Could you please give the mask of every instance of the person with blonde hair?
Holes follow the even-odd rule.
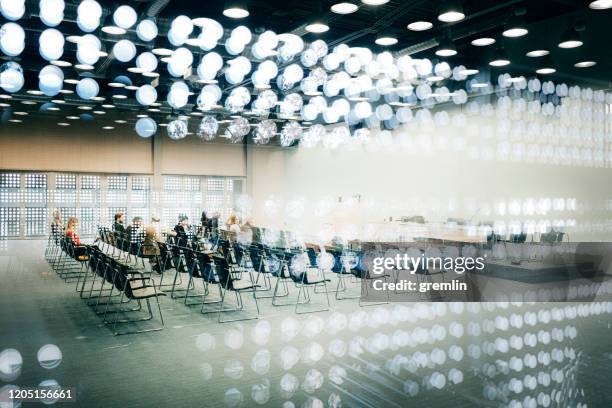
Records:
[[[53,220],[51,224],[51,231],[53,236],[56,237],[61,237],[64,233],[64,229],[65,227],[62,218],[60,209],[56,208],[53,213]]]
[[[65,232],[66,237],[70,239],[75,244],[73,245],[80,246],[81,244],[80,237],[79,237],[77,232],[78,224],[79,220],[75,217],[69,217],[67,222],[66,229],[66,234]]]
[[[229,231],[235,233],[239,233],[241,230],[238,217],[235,213],[231,213],[226,223],[226,226]]]

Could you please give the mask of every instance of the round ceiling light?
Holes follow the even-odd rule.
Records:
[[[602,10],[612,8],[612,0],[595,0],[590,2],[589,6],[591,9],[598,10]]]
[[[389,2],[389,0],[362,0],[363,3],[367,5],[373,6],[377,6],[385,4]]]
[[[306,26],[305,28],[308,32],[317,34],[320,33],[326,32],[329,30],[329,26],[325,23],[318,21],[307,25]]]
[[[597,63],[594,61],[582,61],[575,64],[574,63],[574,67],[581,68],[586,68],[594,66]]]
[[[333,4],[330,8],[331,11],[337,14],[343,14],[341,15],[350,14],[355,12],[358,10],[358,6],[355,4],[347,2],[341,2],[339,3]]]
[[[536,57],[540,57],[544,56],[549,55],[550,52],[549,51],[544,49],[539,49],[541,50],[535,50],[527,52],[526,55],[528,57],[534,58]]]
[[[407,28],[412,31],[417,31],[415,32],[430,30],[433,26],[432,22],[426,21],[416,21],[407,25]]]
[[[471,41],[472,45],[481,47],[484,46],[488,46],[493,44],[497,41],[493,38],[487,37],[481,37],[483,38],[478,38]]]

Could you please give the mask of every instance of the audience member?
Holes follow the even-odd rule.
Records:
[[[235,213],[232,213],[229,217],[226,224],[226,227],[230,232],[235,233],[239,233],[241,230],[238,217]]]
[[[185,215],[179,216],[179,223],[175,226],[174,231],[176,235],[178,245],[184,247],[186,246],[192,235],[188,217]]]
[[[113,230],[118,233],[123,234],[127,231],[124,225],[124,214],[121,212],[114,214],[114,221]]]
[[[65,227],[62,219],[61,212],[59,209],[55,209],[53,215],[53,220],[51,224],[51,230],[53,237],[57,238],[63,236],[65,231]]]

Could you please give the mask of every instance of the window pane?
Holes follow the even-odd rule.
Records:
[[[97,233],[97,228],[100,223],[100,208],[93,208],[85,207],[80,209],[80,233],[84,235],[93,235]]]
[[[166,191],[180,191],[181,189],[181,178],[177,176],[165,176],[163,182],[163,189]]]
[[[12,237],[19,236],[20,224],[20,208],[0,208],[0,236],[5,237]]]
[[[127,190],[127,176],[109,176],[108,179],[108,189],[111,190]]]
[[[146,176],[133,176],[132,179],[132,190],[143,190],[147,191],[150,190],[150,177]]]
[[[185,191],[200,191],[200,179],[198,178],[191,177],[186,177],[184,180]]]
[[[47,189],[47,174],[25,174],[25,189]]]
[[[0,188],[20,188],[20,174],[18,173],[0,173]]]
[[[47,208],[26,208],[25,236],[36,236],[47,235],[48,233],[47,212]]]
[[[72,174],[58,174],[56,177],[56,189],[60,190],[61,189],[67,189],[71,190],[76,189],[76,175]]]
[[[99,176],[91,175],[84,175],[82,176],[81,177],[81,189],[84,190],[99,190],[100,188],[100,178]]]
[[[217,178],[219,177],[214,178],[210,177],[207,181],[207,191],[211,192],[218,191],[216,192],[224,191],[224,179],[222,178]]]

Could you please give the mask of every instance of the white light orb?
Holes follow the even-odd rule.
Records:
[[[189,36],[181,36],[179,35],[171,28],[168,32],[167,36],[168,40],[172,45],[177,47],[181,46],[187,41],[188,37]]]
[[[428,76],[432,71],[432,67],[433,69],[432,63],[429,59],[425,58],[424,59],[418,60],[416,64],[416,68],[417,72],[420,76]]]
[[[300,144],[301,147],[309,148],[313,148],[317,146],[319,142],[325,138],[327,132],[324,126],[319,124],[317,124],[310,127],[307,132],[303,132]]]
[[[118,61],[123,62],[128,62],[132,60],[136,55],[136,51],[137,53],[136,47],[133,42],[124,39],[117,42],[113,47],[113,54]]]
[[[329,107],[322,112],[323,118],[324,121],[329,124],[338,122],[340,118],[337,112]]]
[[[79,5],[77,9],[77,14],[82,17],[88,20],[99,20],[101,17],[103,12],[102,8],[98,2],[94,0],[83,0]]]
[[[274,137],[277,131],[277,127],[276,123],[272,120],[267,119],[260,122],[257,126],[254,133],[253,141],[257,144],[267,144],[273,136]]]
[[[39,41],[39,50],[42,57],[48,61],[52,61],[60,59],[64,52],[64,47],[65,41],[63,36],[60,31],[51,28],[43,31],[40,36]]]
[[[122,5],[116,9],[113,15],[113,21],[117,26],[127,30],[133,26],[136,22],[138,17],[136,11],[131,7],[126,5]]]
[[[94,31],[98,28],[100,24],[100,20],[95,20],[91,19],[85,20],[79,15],[78,17],[77,15],[77,25],[81,31],[85,32],[90,33]]]
[[[4,33],[0,37],[0,48],[5,55],[12,56],[19,56],[25,47],[25,33],[22,27],[15,23],[7,23],[0,27],[0,33]]]
[[[77,45],[77,60],[82,64],[91,65],[95,65],[98,61],[100,57],[100,51],[101,45],[99,40],[95,36],[88,34],[81,38]]]
[[[240,44],[245,45],[251,42],[252,40],[252,34],[250,30],[250,29],[245,26],[241,25],[243,26],[239,26],[232,30],[231,34],[231,38],[233,38]]]
[[[46,65],[39,73],[39,88],[45,95],[49,96],[53,96],[57,95],[62,88],[63,84],[64,77],[63,73],[61,69],[54,65]]]
[[[136,98],[139,104],[145,106],[149,106],[157,101],[158,94],[156,90],[153,86],[147,84],[140,86],[136,92]]]
[[[219,128],[219,124],[216,118],[210,115],[205,115],[202,119],[198,127],[197,136],[204,141],[212,141],[217,134]]]
[[[21,67],[18,63],[11,61],[6,62],[0,66],[0,87],[7,92],[11,93],[18,92],[22,88],[24,84],[24,80],[23,71]]]
[[[15,21],[19,19],[24,15],[25,11],[25,0],[0,0],[0,10],[3,16],[8,20]]]
[[[240,143],[249,132],[250,130],[250,126],[248,120],[242,117],[240,117],[232,120],[225,132],[224,137],[228,138],[233,143]]]
[[[199,78],[203,80],[211,80],[215,78],[218,72],[223,66],[223,59],[217,52],[211,52],[204,55],[198,67],[197,72]]]
[[[145,72],[152,72],[156,70],[158,66],[158,62],[157,58],[153,53],[149,52],[144,52],[137,57],[136,62],[136,66],[141,69]]]
[[[183,139],[187,136],[188,130],[188,125],[186,121],[182,120],[174,120],[168,124],[167,129],[167,133],[170,138],[174,140],[178,140]]]
[[[318,59],[315,51],[311,49],[307,49],[301,54],[300,59],[301,62],[304,67],[310,67],[314,66],[317,62]]]
[[[90,78],[83,78],[77,83],[76,88],[76,92],[78,96],[82,99],[86,100],[90,100],[98,95],[99,91],[99,85],[94,79]]]
[[[315,105],[309,104],[307,104],[303,106],[301,113],[303,119],[307,121],[314,121],[317,117],[319,113],[318,109]]]
[[[175,109],[179,109],[183,107],[187,104],[190,92],[189,88],[186,83],[182,81],[172,83],[174,84],[171,87],[167,97],[167,101],[171,107]]]
[[[274,78],[278,75],[278,68],[277,64],[273,61],[269,60],[266,60],[259,64],[258,69],[257,69],[263,76],[269,80],[273,79]]]
[[[281,146],[286,147],[291,146],[294,142],[298,141],[302,134],[302,130],[301,126],[298,122],[294,121],[288,121],[283,128],[280,135],[280,142]]]
[[[154,40],[158,35],[158,28],[155,22],[149,19],[145,19],[139,23],[136,30],[138,38],[144,41],[148,42]]]
[[[326,70],[331,71],[337,70],[340,64],[340,60],[336,54],[332,53],[327,55],[323,58],[323,65]]]
[[[340,98],[340,99],[335,100],[332,104],[331,108],[335,110],[339,116],[343,116],[348,115],[348,114],[350,110],[350,106],[349,102],[345,99],[344,98]]]
[[[356,104],[354,108],[355,115],[360,119],[364,119],[368,117],[372,114],[372,107],[369,103],[365,101],[361,101]]]
[[[171,25],[171,29],[176,36],[180,38],[188,38],[191,33],[193,32],[194,26],[191,19],[184,15],[180,15],[173,20]]]
[[[383,121],[391,119],[393,116],[393,110],[390,105],[386,104],[382,104],[384,105],[379,105],[376,109],[376,115],[379,120]]]
[[[193,53],[186,48],[182,47],[174,51],[168,63],[168,69],[172,76],[179,77],[183,76],[185,73],[193,63]]]
[[[39,4],[40,18],[42,22],[46,25],[50,27],[54,27],[60,24],[64,18],[64,14],[65,4],[64,0],[40,0]]]
[[[279,43],[278,37],[275,32],[269,30],[264,32],[258,37],[257,43],[261,45],[264,49],[268,49],[270,50],[275,49],[278,45],[278,41]]]
[[[221,89],[216,85],[207,85],[203,87],[197,99],[197,104],[199,109],[204,110],[210,109],[213,105],[217,104],[220,99],[222,95]]]
[[[207,36],[206,36],[203,31],[198,37],[198,42],[201,49],[205,51],[209,51],[213,49],[217,44],[217,39]]]
[[[344,69],[348,74],[353,75],[357,74],[360,71],[361,67],[361,63],[359,58],[357,57],[350,57],[345,61],[344,65]]]
[[[136,122],[135,126],[135,130],[138,135],[143,138],[147,138],[151,137],[156,133],[157,129],[157,123],[151,118],[147,117],[145,118],[141,118]]]

